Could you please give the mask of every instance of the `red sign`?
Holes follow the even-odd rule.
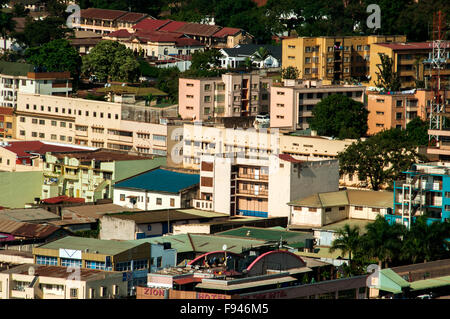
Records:
[[[197,293],[197,299],[230,299],[230,297],[226,295],[221,294],[203,293]]]
[[[165,289],[155,288],[144,288],[144,290],[143,294],[146,295],[156,297],[160,297],[164,298],[165,293]]]

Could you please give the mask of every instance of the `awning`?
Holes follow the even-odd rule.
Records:
[[[445,277],[441,277],[435,278],[422,280],[411,282],[411,290],[416,290],[414,291],[420,290],[439,287],[450,285],[450,276],[443,276]]]
[[[175,279],[174,282],[175,283],[179,285],[183,285],[191,283],[197,283],[202,281],[202,279],[201,278],[193,277],[184,277],[186,278]]]

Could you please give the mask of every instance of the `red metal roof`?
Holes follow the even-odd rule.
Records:
[[[179,21],[170,21],[169,23],[159,28],[159,31],[172,32],[177,32],[178,28],[179,29],[186,24],[187,24],[187,22]]]
[[[432,50],[433,46],[433,42],[413,42],[407,43],[397,42],[395,43],[376,43],[374,44],[379,45],[390,48],[394,50],[408,50],[427,49]],[[450,48],[450,42],[443,43],[445,48]]]
[[[177,32],[183,33],[189,35],[207,36],[211,36],[217,32],[222,28],[220,27],[215,25],[211,25],[196,23],[187,23],[178,29],[177,28]]]
[[[138,30],[152,31],[156,31],[163,26],[172,21],[170,20],[162,20],[152,19],[146,18],[139,22],[135,25],[134,24],[133,29]]]
[[[119,21],[135,23],[148,16],[147,14],[141,13],[129,12],[124,15],[118,18],[117,20]]]
[[[241,31],[241,29],[236,28],[224,27],[213,35],[215,37],[222,38],[230,35],[234,35]]]
[[[114,20],[128,13],[127,11],[116,10],[104,9],[93,8],[89,8],[87,9],[81,9],[80,13],[81,18],[100,19],[105,20]]]
[[[133,34],[133,37],[135,37],[141,40],[149,41],[154,42],[177,42],[175,41],[183,35],[177,33],[173,33],[154,31],[150,31],[138,30],[137,32]]]
[[[282,160],[294,163],[300,163],[304,161],[300,160],[299,160],[292,157],[291,155],[287,154],[279,154],[278,157]]]
[[[205,46],[199,41],[194,39],[188,38],[179,38],[177,39],[176,40],[176,45],[177,47],[188,46]]]
[[[41,201],[47,204],[55,204],[64,202],[77,203],[84,203],[86,199],[82,198],[78,198],[70,197],[65,195],[61,195],[63,196],[59,196],[50,198],[48,198]]]
[[[31,238],[45,238],[49,236],[55,232],[60,229],[60,227],[49,225],[30,223],[24,222],[20,222],[8,220],[0,220],[0,232],[4,233],[8,233],[17,236]]]
[[[47,144],[40,141],[18,141],[14,142],[9,142],[9,146],[4,146],[4,148],[14,153],[19,157],[33,157],[30,153],[35,153],[43,155],[47,152],[58,152],[71,151],[75,151],[86,150],[79,148],[75,147],[62,146],[51,144]]]
[[[107,36],[110,37],[125,38],[129,38],[132,34],[125,29],[121,29],[116,31],[115,31],[108,34]]]

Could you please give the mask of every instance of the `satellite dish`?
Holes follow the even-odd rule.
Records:
[[[222,250],[226,251],[227,250],[227,246],[225,243],[222,247]]]

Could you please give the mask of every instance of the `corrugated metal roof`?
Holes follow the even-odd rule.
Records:
[[[304,243],[305,239],[309,238],[312,239],[314,238],[313,234],[304,232],[299,232],[279,230],[263,228],[253,227],[241,227],[237,228],[218,233],[216,235],[231,236],[260,239],[267,241],[274,241],[282,239],[283,241],[287,241],[287,243],[295,243],[300,242]]]
[[[340,206],[347,205],[349,202],[346,192],[341,192],[337,192],[323,193],[319,193],[318,195],[323,207]]]
[[[411,282],[410,285],[412,290],[420,290],[439,287],[446,286],[450,286],[450,276],[443,276],[445,277],[441,277],[435,278],[422,280]]]
[[[30,223],[19,222],[8,220],[0,220],[0,232],[4,233],[8,233],[17,236],[31,238],[45,238],[52,234],[61,228],[51,225],[36,224]]]
[[[52,249],[59,250],[60,248],[65,249],[79,250],[83,250],[87,249],[91,252],[96,251],[100,254],[111,255],[115,255],[141,245],[142,243],[130,241],[107,240],[103,240],[91,238],[76,237],[72,236],[68,236],[40,246],[38,248],[48,249]]]
[[[296,278],[289,276],[285,276],[287,277],[282,277],[270,279],[254,281],[246,283],[228,285],[224,282],[222,284],[220,280],[212,281],[205,280],[201,283],[196,285],[195,288],[212,289],[222,290],[226,291],[231,290],[243,289],[256,287],[276,284],[280,283],[293,282],[298,280]]]
[[[0,220],[6,219],[21,222],[28,222],[46,220],[56,220],[61,218],[59,216],[41,208],[30,208],[26,209],[6,209],[0,211]]]
[[[178,193],[183,189],[199,184],[200,178],[199,174],[191,174],[183,173],[162,169],[155,169],[130,178],[115,184],[115,188],[127,188],[139,190],[157,191],[172,193]]]

